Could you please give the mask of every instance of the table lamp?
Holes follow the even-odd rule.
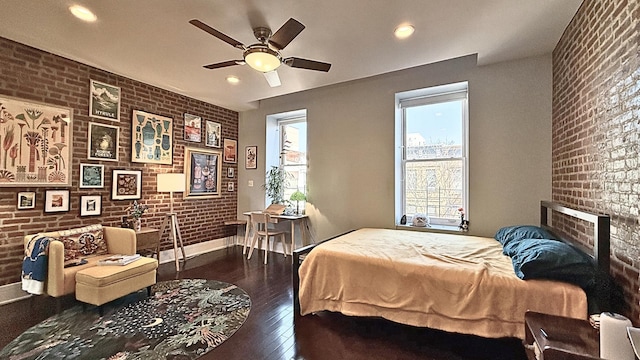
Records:
[[[176,271],[180,271],[178,252],[178,240],[179,242],[182,254],[182,258],[186,263],[186,256],[176,213],[174,211],[174,207],[173,192],[185,192],[185,175],[182,173],[164,173],[160,174],[157,174],[157,192],[170,192],[170,212],[166,214],[166,217],[161,229],[160,235],[161,239],[168,224],[170,227],[169,237],[173,240],[176,269]]]

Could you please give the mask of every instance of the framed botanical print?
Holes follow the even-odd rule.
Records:
[[[135,200],[141,198],[141,178],[142,172],[137,170],[113,170],[112,183],[112,200]]]
[[[72,186],[73,123],[72,119],[73,109],[14,98],[0,95],[0,134],[1,138],[0,187],[28,187],[45,186],[50,188]]]
[[[221,124],[211,121],[206,121],[206,131],[205,144],[206,146],[220,148],[221,146]]]
[[[89,113],[91,117],[114,121],[120,121],[120,113],[121,91],[120,87],[115,86],[94,80],[90,80],[90,86]]]
[[[164,164],[172,165],[173,145],[173,118],[144,112],[134,109],[132,119],[132,134],[131,138],[132,142],[131,161],[141,163]]]
[[[96,216],[101,215],[101,195],[86,195],[80,197],[80,216]]]
[[[89,139],[88,150],[88,159],[95,160],[118,161],[119,145],[119,127],[105,124],[89,122],[88,139]]]
[[[247,146],[245,149],[245,169],[257,169],[257,146]]]
[[[19,210],[30,209],[34,209],[35,207],[36,197],[36,193],[34,192],[18,192],[17,197],[17,209]]]
[[[201,142],[201,129],[202,119],[201,117],[185,113],[184,116],[184,139],[188,141],[197,142]]]
[[[185,147],[185,166],[186,190],[184,193],[184,198],[202,198],[215,197],[221,195],[221,190],[222,154],[220,150],[205,149]]]
[[[44,213],[66,212],[70,210],[70,198],[69,200],[70,190],[46,190],[45,193]]]
[[[80,163],[80,181],[79,188],[104,188],[104,165],[96,164],[86,164]]]
[[[229,163],[237,163],[237,142],[236,140],[228,139],[224,139],[224,162]]]

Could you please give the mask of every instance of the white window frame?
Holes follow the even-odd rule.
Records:
[[[413,162],[430,162],[452,160],[462,160],[462,204],[465,214],[465,218],[469,217],[469,145],[468,127],[469,121],[468,82],[450,84],[397,93],[395,98],[396,102],[396,151],[395,155],[396,161],[395,177],[396,181],[395,194],[396,192],[395,221],[399,225],[406,207],[405,183],[406,179],[406,164]],[[440,103],[462,99],[463,103],[462,120],[462,158],[441,158],[429,160],[406,160],[406,142],[407,138],[406,129],[405,109],[409,107]],[[431,218],[431,225],[445,225],[457,226],[460,221],[453,221],[440,218]]]
[[[283,136],[282,127],[288,124],[300,122],[307,122],[307,113],[306,109],[292,111],[278,114],[268,115],[266,123],[266,171],[270,170],[272,166],[279,167],[284,165],[284,160],[281,152],[283,148]],[[307,155],[304,166],[308,168],[308,153]],[[270,203],[270,199],[265,195],[265,204]],[[301,189],[305,194],[307,189]],[[305,205],[301,203],[301,209]],[[289,166],[296,166],[294,165],[286,165]]]

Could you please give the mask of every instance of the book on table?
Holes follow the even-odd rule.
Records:
[[[140,254],[135,254],[133,255],[113,255],[98,261],[98,265],[118,265],[123,266],[135,261],[142,257]]]

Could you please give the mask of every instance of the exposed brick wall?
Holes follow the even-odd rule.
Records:
[[[73,108],[73,149],[72,170],[73,182],[70,188],[71,211],[58,214],[43,214],[44,187],[23,188],[0,187],[0,285],[19,281],[23,254],[22,238],[25,234],[68,228],[97,223],[110,226],[119,226],[126,209],[133,201],[111,201],[111,175],[113,169],[142,170],[142,202],[149,205],[150,209],[143,217],[143,226],[160,228],[165,215],[169,210],[169,195],[156,193],[156,172],[183,172],[185,146],[206,148],[204,144],[184,141],[184,125],[183,114],[187,112],[222,124],[222,138],[238,139],[238,113],[233,111],[177,94],[23,45],[0,37],[0,94],[55,105]],[[238,165],[223,163],[221,189],[221,197],[211,199],[183,200],[182,194],[175,194],[174,201],[185,246],[230,235],[236,228],[224,228],[223,221],[236,218],[237,192],[226,192],[228,182],[238,180],[226,178],[228,167]],[[131,163],[131,116],[134,109],[170,117],[174,119],[173,165]],[[120,126],[119,162],[87,160],[87,135],[89,121]],[[119,123],[89,117],[89,93],[90,79],[121,87],[121,119]],[[101,189],[78,189],[79,163],[99,163],[105,165],[105,187]],[[79,200],[81,195],[98,195],[102,195],[102,215],[98,217],[79,217]],[[17,211],[16,204],[18,191],[36,191],[36,209]],[[173,246],[165,235],[161,246],[163,250]]]
[[[640,220],[639,216],[640,172],[639,162],[640,146],[640,75],[639,32],[640,2],[621,0],[585,0],[554,50],[553,57],[553,200],[589,211],[605,213],[611,215],[612,253],[611,273],[624,292],[624,307],[621,312],[632,319],[635,325],[640,325],[639,286],[640,256]],[[582,237],[584,226],[580,224],[569,224],[566,229],[577,237]]]

